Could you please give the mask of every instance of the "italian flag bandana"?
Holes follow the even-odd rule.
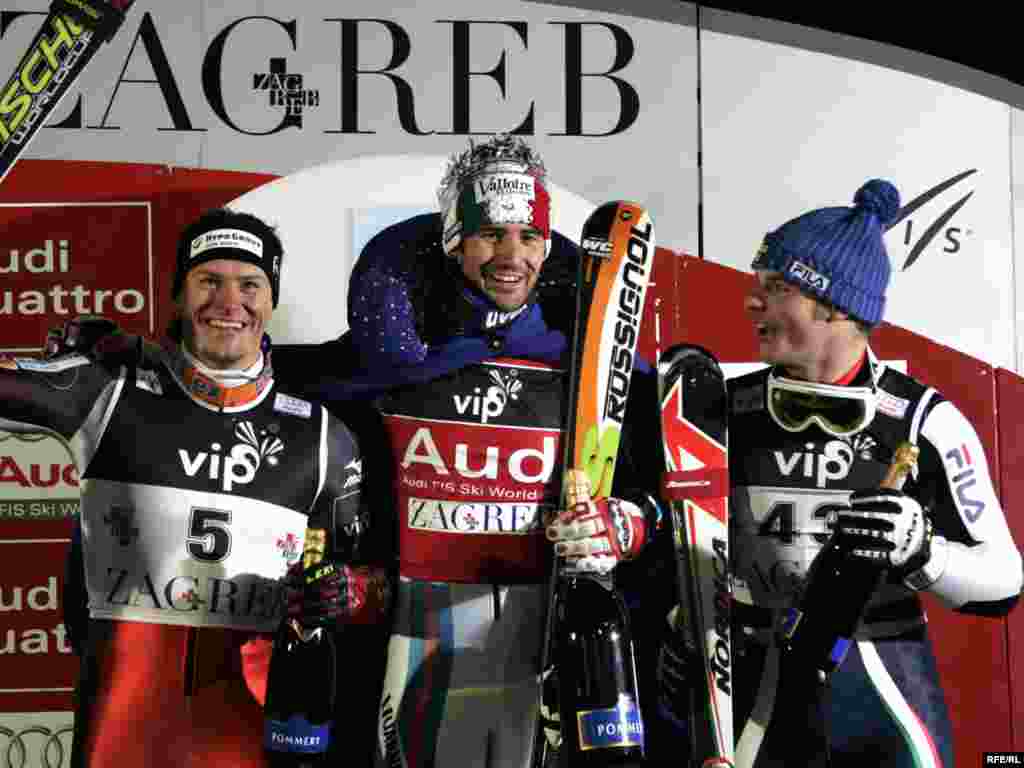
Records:
[[[541,232],[549,250],[551,238],[550,215],[551,205],[549,193],[542,183],[534,176],[513,170],[489,169],[483,173],[473,176],[463,188],[454,209],[455,221],[446,222],[445,240],[455,247],[462,237],[473,235],[487,225],[518,224],[531,226]]]

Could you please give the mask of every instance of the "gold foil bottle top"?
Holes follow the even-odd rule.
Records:
[[[308,568],[319,563],[325,557],[326,543],[326,530],[317,528],[308,528],[306,532],[305,537],[303,556],[303,564],[304,568]]]
[[[917,463],[920,449],[906,441],[899,444],[895,452],[893,460],[880,486],[887,489],[897,490],[901,489],[907,476]]]
[[[563,493],[565,502],[565,508],[570,509],[578,503],[585,503],[591,500],[592,487],[588,476],[583,469],[567,469],[564,475]]]

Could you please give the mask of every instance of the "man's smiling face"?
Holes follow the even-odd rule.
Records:
[[[529,225],[513,224],[484,225],[478,232],[463,239],[459,255],[462,271],[466,279],[495,303],[501,310],[512,311],[524,306],[537,282],[546,253],[546,244],[544,236],[539,230]]]
[[[272,290],[266,273],[255,265],[232,259],[216,259],[201,264],[187,273],[178,302],[178,309],[182,322],[182,330],[186,347],[202,363],[212,369],[221,370],[245,368],[257,363],[264,331],[273,311]]]

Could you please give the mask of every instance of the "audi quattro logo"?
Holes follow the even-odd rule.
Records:
[[[0,724],[0,768],[63,768],[69,764],[73,728],[70,724],[53,729],[42,725],[26,725],[16,729]]]

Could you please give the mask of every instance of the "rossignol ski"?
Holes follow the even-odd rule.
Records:
[[[48,15],[11,76],[0,92],[0,182],[4,178],[39,129],[99,48],[113,37],[122,24],[126,13],[135,0],[53,0]]]
[[[610,496],[647,288],[653,266],[656,243],[651,219],[644,208],[632,202],[614,201],[599,206],[587,219],[582,229],[580,259],[577,270],[577,303],[563,457],[563,509],[583,482],[592,498]],[[542,650],[542,670],[546,677],[551,671],[561,581],[565,576],[565,563],[556,556],[550,579],[547,618]],[[538,768],[548,764],[554,747],[539,726],[532,764]],[[575,713],[560,713],[562,734],[569,727],[576,727]],[[610,578],[587,574],[586,578],[605,579],[610,590]]]
[[[662,433],[666,463],[661,496],[670,503],[672,534],[677,563],[677,581],[685,641],[695,666],[690,710],[693,753],[692,768],[735,765],[732,705],[732,654],[730,632],[731,576],[728,529],[727,395],[723,373],[715,357],[705,349],[681,343],[666,350],[659,359],[658,375]]]

